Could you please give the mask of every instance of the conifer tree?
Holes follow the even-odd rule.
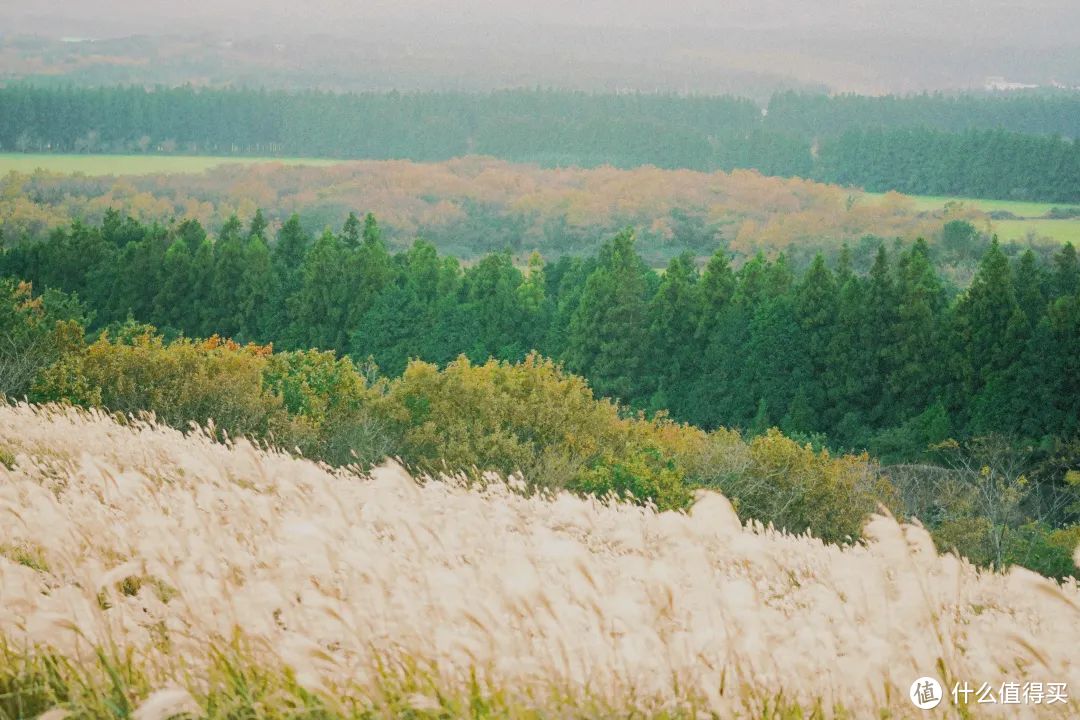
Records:
[[[547,334],[552,321],[553,306],[547,294],[547,281],[544,261],[540,254],[534,251],[530,256],[527,267],[527,274],[517,290],[518,302],[523,316],[521,332],[526,349],[544,352],[547,348]]]
[[[696,344],[700,347],[705,347],[714,334],[724,315],[728,311],[736,290],[736,278],[726,254],[722,250],[711,257],[702,274],[700,285],[700,298],[701,306],[699,322],[696,332]]]
[[[995,237],[989,249],[984,256],[970,286],[959,300],[953,313],[954,332],[960,345],[961,373],[965,393],[969,396],[978,394],[994,373],[1003,371],[1013,363],[1019,346],[1010,347],[1008,340],[1009,325],[1019,308],[1013,290],[1013,282],[1008,262]]]
[[[342,354],[346,351],[349,328],[346,324],[350,291],[345,252],[335,234],[327,228],[309,250],[300,268],[300,285],[289,306],[292,325],[290,339],[296,347],[334,350]]]
[[[589,275],[582,293],[581,300],[571,320],[566,357],[568,367],[590,379],[597,394],[630,401],[641,398],[648,337],[645,268],[634,250],[634,235],[627,229],[605,243],[600,252],[599,267]]]
[[[943,387],[937,362],[943,351],[941,322],[945,299],[944,291],[930,260],[928,248],[924,240],[920,239],[901,258],[898,268],[896,319],[892,331],[892,343],[889,355],[890,366],[889,387],[904,419],[924,411],[936,398]]]
[[[207,335],[216,334],[231,338],[239,337],[244,325],[242,296],[246,269],[245,260],[245,248],[246,242],[242,236],[242,226],[238,218],[233,214],[224,224],[214,246],[214,261],[208,306],[208,321],[205,329]]]
[[[484,362],[490,357],[506,360],[522,360],[530,348],[525,347],[522,335],[522,324],[525,319],[520,302],[518,292],[523,279],[520,271],[515,268],[509,252],[489,254],[466,272],[463,279],[464,291],[464,306],[460,309],[467,317],[464,322],[469,326],[471,336],[463,341],[469,352],[470,358],[476,362]]]
[[[897,290],[886,247],[882,244],[878,248],[866,285],[862,339],[865,365],[867,369],[864,403],[859,409],[872,427],[881,427],[894,423],[896,419],[895,397],[889,382],[895,367],[894,332],[898,319],[898,305]]]
[[[179,238],[172,243],[164,256],[162,270],[162,280],[159,290],[154,299],[154,315],[157,323],[163,328],[170,328],[188,333],[197,333],[199,329],[198,324],[195,320],[196,308],[196,299],[194,295],[193,256],[188,244],[185,240]]]
[[[361,230],[359,220],[351,213],[342,234],[346,258],[347,282],[350,288],[346,322],[350,332],[356,328],[382,291],[392,280],[392,261],[374,217],[368,213]]]
[[[834,278],[822,255],[818,254],[801,279],[795,293],[795,301],[799,327],[799,337],[796,351],[805,353],[808,375],[800,387],[807,412],[800,411],[795,417],[800,420],[809,415],[815,418],[815,424],[801,429],[806,430],[820,430],[833,420],[838,408],[829,404],[826,382],[828,377],[830,356],[833,346],[838,305],[838,294]]]
[[[1047,283],[1044,272],[1039,266],[1034,253],[1029,247],[1022,255],[1013,270],[1013,292],[1017,303],[1027,320],[1030,328],[1034,329],[1045,310],[1047,301],[1046,288]]]
[[[276,276],[274,272],[270,250],[262,234],[252,233],[245,244],[243,257],[245,269],[242,286],[239,291],[239,298],[241,306],[241,327],[240,336],[243,340],[263,343],[272,341],[276,314],[285,312],[285,308],[277,305],[279,299]]]
[[[250,223],[248,235],[249,238],[257,238],[265,242],[266,240],[266,231],[269,225],[265,217],[261,208],[255,210],[256,211]]]
[[[649,354],[647,358],[648,391],[655,393],[649,404],[652,410],[668,409],[681,416],[687,399],[688,381],[700,372],[700,352],[695,342],[700,323],[701,299],[697,270],[690,254],[682,254],[671,261],[657,291],[652,297],[648,307],[649,329]]]
[[[362,236],[362,227],[358,218],[354,212],[350,212],[343,226],[341,236],[341,242],[344,247],[350,250],[354,250],[358,248],[360,244]]]
[[[1055,296],[1064,296],[1076,294],[1080,288],[1080,264],[1075,247],[1070,242],[1066,242],[1054,257],[1053,284],[1053,292]]]

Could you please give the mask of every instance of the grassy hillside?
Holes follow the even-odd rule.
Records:
[[[167,718],[184,712],[206,717],[657,717],[922,717],[908,699],[909,686],[921,675],[937,676],[944,685],[1036,679],[1080,686],[1074,650],[1080,643],[1080,591],[1016,569],[1006,576],[982,572],[951,556],[938,556],[926,531],[879,516],[869,524],[867,544],[841,548],[740,523],[726,499],[705,492],[687,515],[558,494],[548,499],[518,495],[499,482],[479,491],[448,480],[419,484],[391,465],[366,478],[240,443],[234,447],[142,423],[120,425],[100,414],[21,406],[0,410],[0,672],[0,717],[62,716]],[[983,705],[954,706],[946,696],[938,717],[982,717]],[[1031,706],[1039,717],[1070,717],[1071,704]]]

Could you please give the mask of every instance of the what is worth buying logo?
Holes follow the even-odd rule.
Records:
[[[939,705],[943,697],[943,689],[941,685],[935,678],[929,677],[921,677],[914,681],[911,686],[909,693],[909,697],[914,705],[921,709],[927,710],[932,709]]]

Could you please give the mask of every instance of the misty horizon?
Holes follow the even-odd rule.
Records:
[[[167,68],[207,59],[213,71],[194,78],[209,84],[250,83],[246,68],[254,52],[287,69],[279,83],[267,75],[265,83],[287,87],[311,85],[333,89],[411,90],[452,89],[481,90],[534,85],[591,90],[667,90],[703,93],[735,92],[759,97],[786,88],[877,93],[981,88],[989,76],[1032,85],[1080,85],[1080,42],[1072,29],[1080,25],[1080,5],[1063,0],[932,3],[924,0],[897,6],[884,0],[832,3],[821,0],[773,0],[717,4],[694,0],[660,6],[653,2],[601,0],[584,4],[559,0],[538,6],[520,2],[494,4],[470,0],[449,5],[428,0],[352,3],[330,0],[307,3],[193,0],[181,6],[120,0],[93,0],[78,4],[46,0],[33,7],[5,1],[5,36],[36,35],[50,40],[148,38],[153,48],[136,50],[122,81],[177,84],[183,73]],[[69,48],[83,65],[101,61],[92,52]],[[0,65],[4,77],[20,79],[25,71]],[[249,44],[239,56],[227,41]],[[192,56],[179,57],[178,43]],[[154,66],[140,73],[139,64]]]

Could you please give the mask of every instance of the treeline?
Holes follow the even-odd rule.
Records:
[[[857,273],[846,250],[832,266],[819,256],[798,273],[784,254],[771,261],[758,254],[736,270],[721,250],[700,270],[689,255],[677,256],[662,275],[645,266],[628,231],[606,242],[597,256],[544,262],[537,254],[521,269],[508,253],[493,253],[466,267],[422,240],[397,255],[388,252],[375,219],[351,216],[342,229],[311,238],[294,215],[272,238],[260,212],[246,229],[234,216],[211,238],[197,222],[146,226],[111,211],[99,228],[77,223],[42,242],[17,244],[0,255],[2,273],[74,295],[93,312],[92,328],[108,327],[132,318],[187,337],[223,336],[290,349],[319,348],[373,363],[390,376],[402,372],[412,357],[444,365],[462,354],[478,363],[493,358],[518,362],[534,349],[584,376],[598,393],[647,412],[666,410],[675,418],[706,428],[737,427],[757,432],[772,425],[840,447],[871,449],[887,459],[919,457],[932,442],[998,432],[1039,442],[1080,433],[1080,270],[1071,244],[1045,262],[1029,251],[1010,259],[995,241],[986,251],[971,286],[961,290],[942,280],[926,242],[879,248],[868,274]],[[974,227],[956,220],[945,228],[940,253],[978,243]]]
[[[15,85],[0,89],[0,150],[27,152],[117,153],[129,152],[420,160],[432,162],[475,153],[548,166],[652,166],[710,171],[748,168],[772,175],[870,183],[873,190],[901,189],[918,194],[963,194],[977,191],[987,197],[1068,202],[1079,200],[1080,152],[1073,141],[1044,134],[1049,125],[1035,121],[1050,107],[1080,103],[1073,95],[1014,99],[926,96],[883,100],[792,95],[776,96],[765,117],[751,101],[737,98],[639,94],[598,95],[557,91],[504,91],[484,95],[457,93],[399,94],[343,94],[246,90],[109,88],[85,89]],[[944,117],[979,116],[984,110],[1000,120],[945,121],[935,119],[934,108],[955,105]],[[975,164],[967,170],[970,152],[977,153]],[[892,116],[886,111],[896,107],[908,110]],[[911,158],[933,160],[919,166]]]
[[[827,137],[840,135],[854,129],[877,130],[922,127],[949,133],[961,133],[971,130],[1000,130],[1026,134],[1080,138],[1080,93],[1040,91],[994,95],[964,94],[935,94],[868,96],[852,94],[828,95],[791,92],[777,93],[768,104],[768,123],[773,129],[799,136]]]
[[[778,175],[809,169],[809,149],[794,141],[774,146],[778,139],[763,134],[758,107],[748,100],[730,97],[681,98],[673,95],[626,94],[604,95],[556,91],[504,91],[484,95],[459,93],[380,93],[346,94],[252,90],[107,88],[52,88],[17,85],[0,89],[0,149],[46,152],[177,152],[208,155],[302,156],[338,158],[440,160],[476,153],[549,165],[612,165],[628,167],[650,164],[671,168],[745,167],[749,163],[788,163],[801,151],[802,167],[776,167]]]
[[[1059,138],[994,131],[970,131],[954,134],[924,129],[894,130],[855,130],[825,141],[821,149],[816,177],[826,182],[859,186],[871,191],[898,191],[909,194],[952,195],[964,197],[1029,199],[1070,203],[1080,201],[1080,143],[1066,141]]]

